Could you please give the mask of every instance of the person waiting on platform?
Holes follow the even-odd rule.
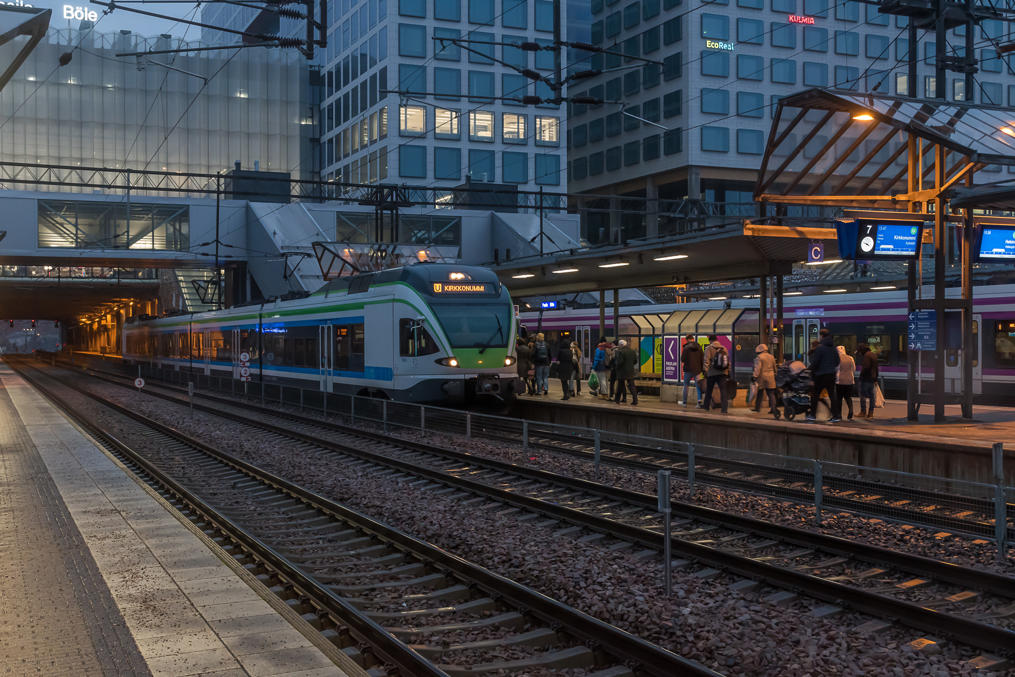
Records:
[[[837,349],[840,361],[836,378],[836,390],[835,405],[831,421],[836,422],[841,421],[842,407],[844,399],[848,408],[848,420],[853,420],[853,404],[852,399],[855,380],[855,373],[856,367],[854,359],[847,354],[845,347],[840,345]]]
[[[728,414],[728,392],[726,383],[730,368],[730,361],[728,352],[714,336],[710,336],[711,342],[706,352],[706,362],[705,366],[707,379],[703,401],[705,410],[713,409],[713,394],[715,386],[719,386],[721,409],[723,414]]]
[[[563,339],[559,344],[557,355],[558,367],[558,376],[560,380],[563,394],[562,400],[568,400],[571,395],[571,379],[573,371],[572,353],[571,348]]]
[[[857,349],[861,360],[860,371],[860,416],[870,419],[874,417],[875,399],[875,388],[879,374],[877,353],[869,348],[866,343],[861,343]]]
[[[700,407],[702,400],[702,389],[699,384],[699,377],[704,367],[704,353],[692,334],[687,334],[681,353],[681,362],[684,382],[682,396],[682,400],[678,403],[683,406],[687,406],[689,393],[689,384],[694,383],[696,390],[696,401]]]
[[[581,383],[583,376],[582,361],[583,355],[576,341],[572,341],[570,344],[572,370],[571,374],[572,386],[570,390],[573,397],[581,394]]]
[[[819,344],[812,352],[809,366],[814,382],[814,388],[812,392],[811,407],[806,420],[815,422],[820,395],[823,391],[827,391],[831,402],[835,401],[835,380],[839,365],[839,354],[834,345],[830,331],[826,328],[821,328]]]
[[[598,382],[598,393],[591,393],[594,395],[598,394],[601,397],[606,397],[609,389],[608,382],[609,369],[607,365],[607,351],[609,344],[606,339],[601,337],[594,352],[593,363],[592,367],[596,374]]]
[[[534,365],[535,379],[535,387],[537,396],[540,392],[545,396],[548,395],[548,386],[549,370],[551,358],[549,347],[547,344],[543,333],[538,333],[532,349],[532,361]]]
[[[637,355],[628,345],[627,340],[620,340],[614,355],[614,363],[617,381],[614,401],[618,404],[627,402],[627,392],[630,391],[633,406],[638,404],[638,395],[634,380],[637,366]]]
[[[769,413],[779,419],[779,412],[776,405],[776,364],[775,357],[769,352],[767,344],[759,344],[756,348],[756,356],[754,364],[753,377],[757,390],[754,406],[754,411],[759,413],[763,395],[767,395],[769,406]]]
[[[526,393],[532,396],[535,392],[532,381],[529,377],[529,371],[531,367],[531,351],[529,347],[522,338],[518,338],[516,342],[516,370],[518,377],[522,380],[526,387]]]

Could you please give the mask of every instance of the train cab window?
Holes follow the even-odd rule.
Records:
[[[334,368],[338,370],[360,372],[364,371],[364,327],[362,323],[335,326]]]
[[[399,336],[400,356],[407,357],[416,357],[436,353],[439,349],[436,342],[421,321],[404,318],[399,321]]]
[[[994,357],[998,366],[1010,367],[1015,366],[1015,320],[995,321],[994,332]],[[976,322],[973,327],[976,328]]]

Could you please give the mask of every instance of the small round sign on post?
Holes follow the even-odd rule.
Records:
[[[249,362],[250,358],[250,356],[248,352],[241,352],[239,358],[241,362]]]
[[[248,377],[250,373],[249,368],[247,367],[241,367],[239,371],[241,377]]]
[[[145,383],[144,379],[140,377],[138,377],[134,380],[134,384],[136,388],[141,389],[144,387]]]

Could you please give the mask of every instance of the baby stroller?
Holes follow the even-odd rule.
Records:
[[[776,383],[780,391],[780,401],[782,405],[785,418],[790,421],[797,415],[808,411],[810,407],[810,399],[813,388],[813,377],[802,361],[794,361],[779,367],[776,376]]]

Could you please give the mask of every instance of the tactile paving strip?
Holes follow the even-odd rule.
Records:
[[[0,384],[0,591],[0,675],[150,675],[149,671],[86,546],[5,389]]]

